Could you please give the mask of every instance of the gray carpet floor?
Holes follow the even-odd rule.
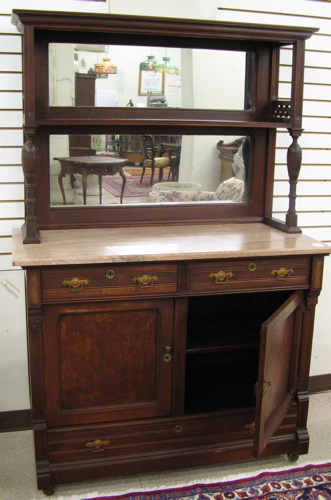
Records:
[[[243,477],[252,477],[263,471],[272,471],[289,469],[305,465],[331,462],[331,392],[311,395],[308,426],[310,437],[310,449],[308,454],[300,456],[298,461],[294,464],[287,461],[287,456],[281,456],[246,462],[209,467],[189,469],[111,479],[57,486],[55,494],[51,498],[55,500],[80,500],[109,495],[118,495],[128,492],[146,491],[184,486],[197,483],[222,482]],[[0,433],[0,500],[43,500],[47,498],[42,491],[38,491],[36,485],[33,438],[32,431],[22,431],[18,432]]]

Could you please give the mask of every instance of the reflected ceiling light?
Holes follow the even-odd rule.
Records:
[[[165,56],[161,58],[164,60],[161,62],[157,62],[154,69],[155,72],[159,72],[163,73],[174,74],[178,75],[179,71],[179,67],[175,65],[170,63],[170,57]]]
[[[146,60],[140,63],[139,68],[140,70],[147,71],[154,71],[157,64],[158,64],[156,60],[154,55],[149,55]]]
[[[98,78],[108,78],[108,74],[117,74],[117,66],[113,65],[111,62],[110,58],[104,57],[106,58],[102,58],[102,62],[100,63],[94,64],[94,71]]]

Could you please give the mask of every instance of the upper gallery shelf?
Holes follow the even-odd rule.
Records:
[[[95,126],[109,126],[110,121],[116,127],[132,127],[113,130],[114,133],[139,132],[133,128],[146,125],[167,127],[174,126],[186,128],[182,132],[190,133],[190,126],[209,127],[210,131],[218,127],[285,127],[292,123],[296,112],[293,108],[295,85],[285,102],[278,103],[276,76],[268,68],[273,49],[294,44],[295,53],[299,44],[311,36],[317,29],[258,25],[210,21],[132,16],[14,10],[12,21],[25,36],[27,43],[33,42],[35,50],[25,54],[25,67],[34,68],[34,80],[25,83],[31,90],[25,105],[25,125],[88,125],[93,121]],[[94,91],[100,96],[97,111],[77,104],[75,92],[75,74],[94,73],[98,76]],[[165,106],[149,106],[149,93],[161,95]],[[115,93],[114,104],[101,97],[105,90]],[[111,66],[106,75],[99,74],[102,64]],[[297,70],[298,61],[293,61],[293,71]],[[267,78],[267,86],[261,80]]]

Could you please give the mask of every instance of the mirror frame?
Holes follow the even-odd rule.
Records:
[[[23,228],[23,242],[34,243],[39,241],[38,230],[43,229],[55,229],[186,223],[245,222],[271,219],[276,128],[287,128],[291,131],[301,129],[302,93],[304,54],[304,41],[314,33],[317,29],[228,23],[224,22],[81,13],[13,10],[12,21],[23,34],[25,143],[22,156],[26,190],[26,222]],[[111,207],[76,207],[68,209],[52,209],[49,205],[49,135],[54,134],[149,134],[152,130],[154,135],[215,135],[215,146],[219,135],[254,136],[253,166],[250,173],[248,202],[237,204],[200,203],[195,205],[182,203],[171,206]],[[162,115],[157,108],[131,108],[49,107],[48,92],[48,43],[65,42],[77,44],[95,43],[101,45],[122,44],[253,51],[256,55],[253,79],[252,108],[248,110],[162,109]],[[284,104],[278,100],[279,48],[285,45],[293,45],[293,76],[291,99]],[[296,167],[293,159],[289,169],[294,171]]]

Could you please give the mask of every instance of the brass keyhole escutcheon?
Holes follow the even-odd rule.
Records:
[[[115,276],[115,272],[113,270],[109,269],[110,270],[107,270],[105,274],[108,279],[113,279]]]
[[[178,433],[182,432],[183,428],[181,425],[176,425],[175,428],[175,432]]]
[[[271,380],[266,379],[262,382],[265,384],[263,390],[262,397],[264,397],[266,395],[267,391],[267,387],[270,387],[271,385]]]
[[[252,272],[254,272],[256,270],[256,266],[257,267],[255,263],[250,263],[248,266],[248,270]]]
[[[166,346],[164,350],[165,354],[163,356],[163,361],[165,362],[169,362],[172,358],[171,353],[170,355],[171,351],[171,347],[170,346]]]

